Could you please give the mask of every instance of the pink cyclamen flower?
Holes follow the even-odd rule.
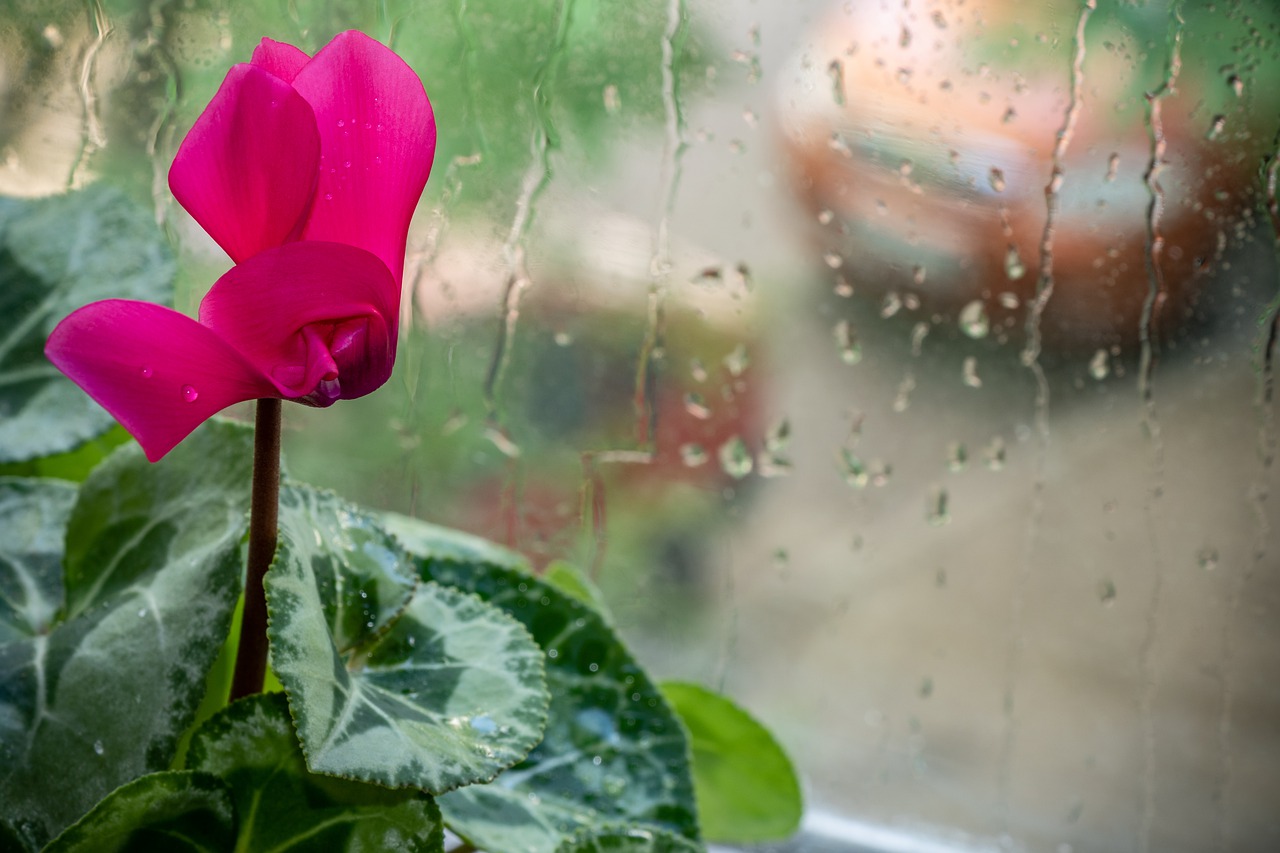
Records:
[[[49,360],[110,412],[139,442],[150,461],[157,461],[205,420],[232,403],[272,396],[318,406],[369,394],[388,380],[394,363],[407,229],[430,172],[437,133],[430,103],[416,74],[388,48],[357,31],[339,34],[312,58],[293,46],[264,39],[249,62],[234,66],[179,148],[168,177],[175,198],[229,255],[236,265],[215,283],[200,305],[198,321],[164,306],[129,300],[104,300],[76,310],[55,328],[44,349]]]

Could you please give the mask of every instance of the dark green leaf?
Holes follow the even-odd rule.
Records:
[[[207,774],[182,771],[167,771],[141,777],[117,789],[53,841],[42,853],[183,853],[225,853],[235,845],[235,812],[230,792],[218,778]]]
[[[43,345],[55,325],[74,309],[102,298],[129,298],[166,303],[171,301],[176,262],[151,214],[115,190],[96,185],[79,192],[37,200],[4,199],[0,207],[0,315],[6,319],[0,337],[0,462],[13,462],[66,451],[106,431],[115,421],[102,409],[44,358]]]
[[[169,767],[178,736],[189,725],[204,689],[205,675],[223,641],[240,584],[240,540],[244,531],[252,453],[251,431],[225,422],[210,422],[159,463],[150,465],[136,446],[121,447],[82,486],[70,516],[65,563],[66,599],[48,633],[0,645],[0,815],[31,849],[40,846],[125,781]],[[0,529],[0,541],[9,541],[9,531]]]
[[[394,786],[411,785],[437,793],[488,779],[524,758],[541,737],[547,705],[542,653],[521,624],[474,597],[434,584],[420,584],[404,549],[369,516],[329,494],[290,484],[282,492],[279,551],[267,579],[272,666],[289,695],[309,767],[314,771]]]
[[[667,682],[661,687],[684,721],[692,740],[694,780],[703,831],[708,839],[719,842],[750,843],[784,839],[797,831],[802,816],[803,804],[799,783],[790,760],[766,728],[728,699],[695,684]]]
[[[283,694],[258,694],[232,704],[198,729],[193,737],[188,755],[188,767],[218,776],[231,790],[239,817],[237,852],[244,853],[259,851],[316,851],[320,853],[438,853],[442,848],[443,832],[438,808],[428,795],[416,790],[398,790],[310,773],[306,767]]]
[[[63,600],[62,567],[63,536],[76,494],[75,486],[60,481],[10,478],[0,478],[0,576],[0,645],[23,638],[30,638],[47,633]]]
[[[698,832],[687,740],[678,717],[605,620],[589,606],[518,568],[459,558],[448,540],[438,551],[432,545],[433,530],[424,527],[411,544],[424,578],[471,591],[523,622],[547,654],[547,681],[553,698],[545,738],[524,762],[500,776],[492,786],[462,788],[439,799],[450,828],[490,853],[553,853],[568,837],[616,824],[641,824],[697,840]]]
[[[670,833],[646,828],[624,827],[582,833],[565,840],[555,853],[697,853],[701,848],[687,839]]]

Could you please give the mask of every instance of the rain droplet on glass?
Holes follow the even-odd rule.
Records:
[[[856,336],[849,321],[842,319],[836,323],[833,329],[833,335],[841,361],[849,365],[854,365],[860,363],[862,356],[861,349]]]
[[[1007,248],[1005,259],[1005,272],[1007,277],[1011,280],[1019,280],[1026,274],[1026,268],[1015,245],[1011,244]]]
[[[931,492],[929,499],[927,511],[927,522],[933,526],[942,526],[948,523],[950,519],[949,512],[949,494],[945,488],[934,488]]]
[[[708,457],[706,452],[701,445],[694,443],[687,443],[680,446],[679,451],[682,463],[687,467],[693,468],[699,467],[708,461]]]
[[[991,471],[1000,471],[1005,467],[1007,451],[1004,439],[1000,436],[995,436],[988,445],[984,448],[983,455],[986,465]]]
[[[1096,380],[1100,381],[1106,378],[1110,374],[1109,354],[1106,349],[1098,349],[1090,360],[1088,369],[1091,377]]]
[[[983,383],[977,371],[977,361],[976,357],[971,356],[964,358],[962,365],[962,381],[967,387],[974,388],[981,388]]]
[[[990,323],[983,300],[972,300],[962,308],[959,317],[959,324],[962,331],[969,337],[975,339],[981,339],[986,337],[990,330]]]
[[[827,67],[827,73],[832,82],[832,96],[834,103],[838,106],[843,106],[845,102],[844,73],[843,64],[839,58],[831,60]]]
[[[754,467],[754,461],[750,452],[742,438],[736,435],[720,446],[718,453],[721,469],[733,479],[741,479],[750,474]]]

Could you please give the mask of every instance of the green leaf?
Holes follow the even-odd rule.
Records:
[[[572,564],[562,561],[555,561],[546,567],[542,577],[546,582],[592,608],[611,624],[613,620],[602,592],[591,580]]]
[[[314,771],[393,786],[413,785],[435,793],[489,779],[524,758],[541,737],[548,703],[542,653],[521,624],[476,598],[435,584],[420,584],[405,551],[374,519],[333,496],[291,484],[282,491],[279,551],[267,578],[272,667],[288,693],[309,767]]]
[[[524,568],[528,562],[519,554],[478,536],[454,529],[433,524],[397,513],[388,512],[379,517],[381,525],[398,539],[410,553],[419,554],[429,553],[440,558],[450,558],[462,561],[483,562],[513,568]]]
[[[36,200],[0,199],[0,316],[5,317],[4,331],[0,332],[0,462],[20,461],[67,451],[108,430],[115,420],[48,362],[43,353],[44,342],[56,324],[73,310],[101,298],[127,298],[170,303],[176,266],[173,255],[150,214],[116,190],[97,184],[82,191]]]
[[[0,584],[0,645],[19,639],[35,637],[47,633],[63,600],[61,557],[66,524],[76,497],[74,485],[54,480],[0,478]]]
[[[151,853],[155,851],[222,853],[233,848],[235,841],[235,812],[230,792],[216,776],[182,771],[167,771],[141,777],[116,789],[79,821],[56,838],[42,853]]]
[[[523,622],[547,655],[547,680],[553,698],[545,738],[524,762],[500,776],[492,786],[462,788],[439,799],[446,821],[454,831],[491,853],[553,853],[567,839],[581,832],[626,823],[666,830],[696,841],[698,830],[687,740],[681,722],[607,622],[588,605],[519,569],[478,560],[459,560],[451,542],[445,541],[438,552],[432,547],[432,531],[424,526],[412,545],[423,578],[471,591]]]
[[[555,853],[697,853],[701,848],[687,839],[670,833],[646,828],[625,827],[581,833],[565,840]]]
[[[694,780],[703,831],[709,840],[730,843],[755,843],[787,838],[798,829],[803,810],[800,786],[790,759],[766,728],[730,700],[695,684],[668,682],[661,687],[687,726],[692,740]]]
[[[258,694],[232,704],[195,731],[188,756],[188,768],[217,775],[231,789],[239,819],[237,853],[260,851],[316,851],[324,853],[399,853],[437,853],[442,849],[443,831],[438,808],[428,795],[416,790],[392,790],[368,784],[314,774],[307,770],[290,718],[285,696],[277,694]]]
[[[251,468],[252,432],[226,422],[211,422],[196,432],[161,462],[151,466],[134,444],[118,450],[83,483],[70,515],[65,562],[65,598],[48,632],[0,645],[0,817],[29,849],[41,846],[123,782],[169,767],[178,737],[190,723],[204,689],[205,675],[223,641],[240,584],[240,541],[244,530]],[[13,539],[8,526],[0,531],[0,542]]]

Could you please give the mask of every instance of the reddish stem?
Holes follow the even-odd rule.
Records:
[[[262,399],[257,402],[248,558],[243,615],[236,664],[229,699],[233,700],[261,692],[264,684],[268,653],[266,600],[264,586],[264,576],[274,557],[277,541],[280,473],[281,399]]]

